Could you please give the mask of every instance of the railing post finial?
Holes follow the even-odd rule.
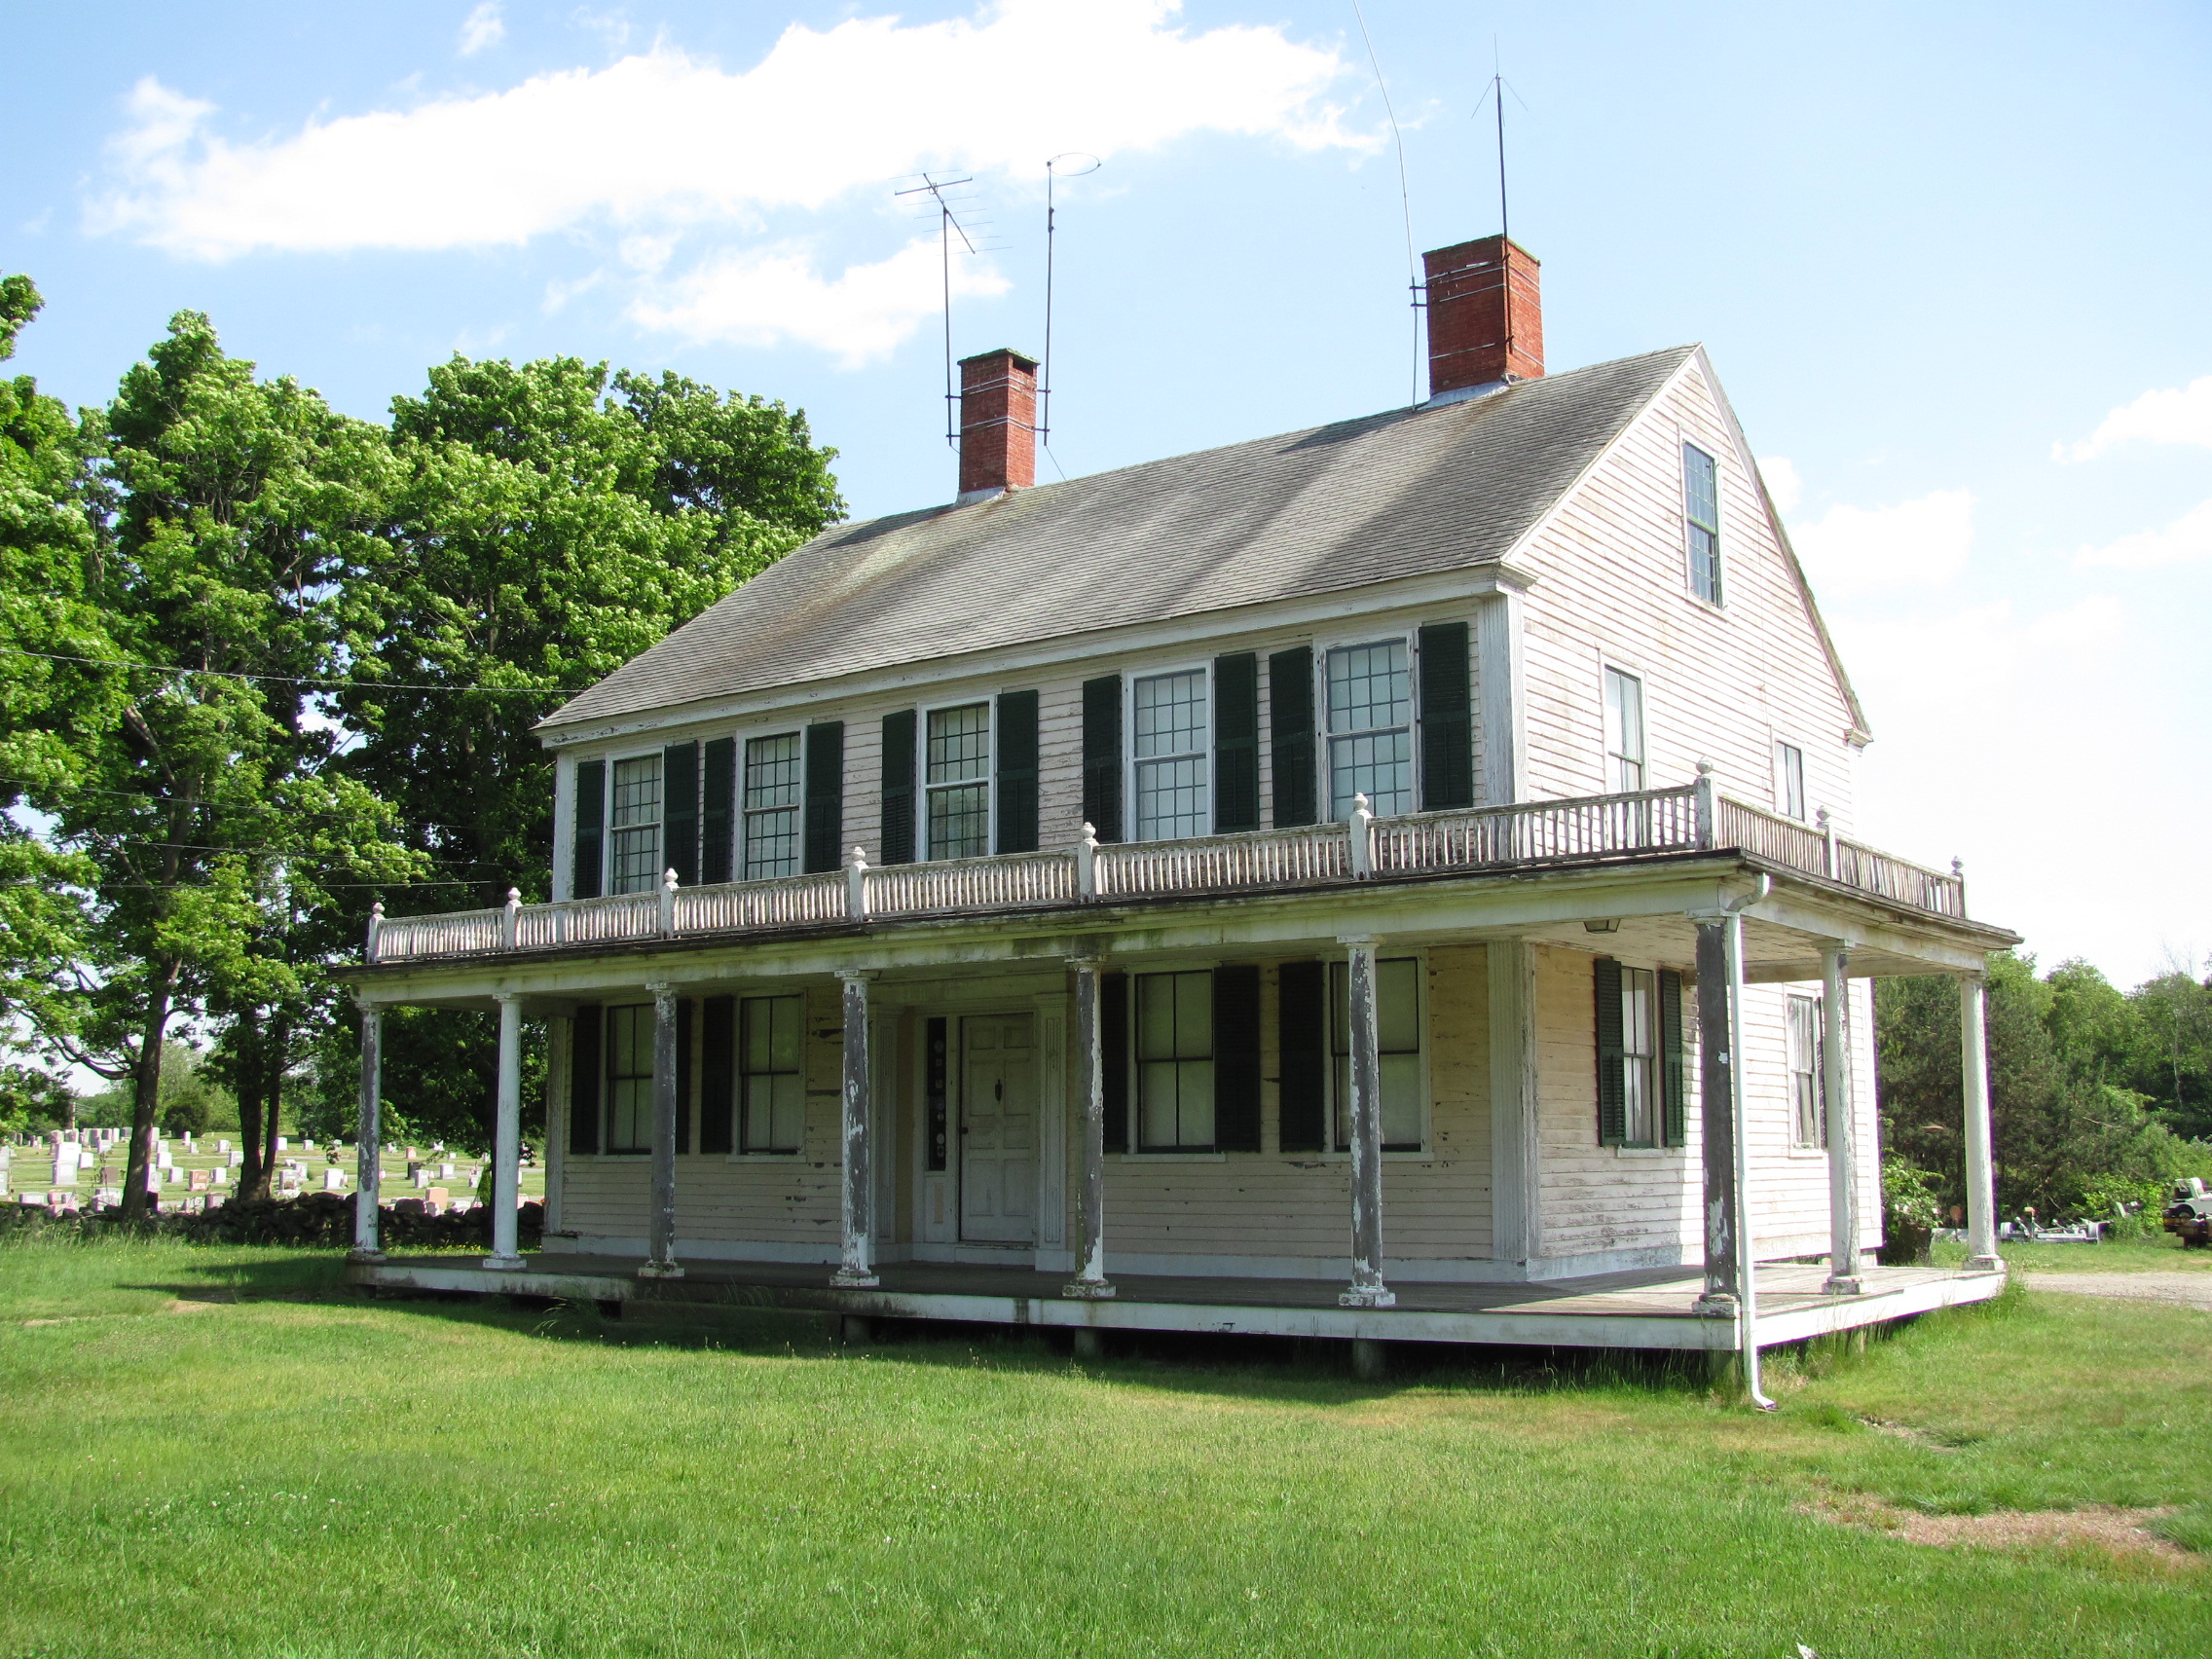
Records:
[[[1828,809],[1824,805],[1817,809],[1816,822],[1824,842],[1825,873],[1831,879],[1837,879],[1839,875],[1837,837]]]
[[[672,867],[667,867],[664,872],[659,894],[660,930],[663,936],[673,936],[675,929],[675,899],[679,884],[678,872]]]
[[[1699,850],[1710,850],[1715,843],[1717,821],[1716,780],[1714,764],[1710,758],[1700,757],[1697,763],[1697,777],[1694,787],[1695,844]]]
[[[1351,872],[1356,879],[1371,875],[1373,846],[1372,826],[1374,817],[1368,797],[1363,793],[1355,793],[1350,814],[1349,842]]]
[[[868,912],[866,877],[868,867],[863,847],[856,844],[850,850],[846,860],[847,903],[848,916],[854,919],[865,918]]]
[[[1079,896],[1087,898],[1095,898],[1098,892],[1096,864],[1098,845],[1094,825],[1085,821],[1075,849],[1077,868],[1077,885]]]
[[[378,961],[381,931],[385,920],[385,907],[380,898],[372,903],[367,929],[366,959],[372,963]]]
[[[510,886],[507,892],[503,908],[502,933],[504,948],[511,950],[517,949],[519,941],[519,914],[521,906],[521,898],[518,887]]]

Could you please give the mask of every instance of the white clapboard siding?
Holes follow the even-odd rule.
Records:
[[[1840,831],[1851,829],[1854,751],[1845,739],[1853,720],[1788,564],[1715,398],[1694,364],[1641,417],[1517,557],[1537,578],[1526,602],[1526,667],[1530,785],[1537,795],[1580,796],[1610,787],[1604,775],[1602,668],[1607,661],[1644,677],[1650,783],[1656,787],[1690,780],[1700,756],[1715,761],[1723,788],[1755,805],[1774,805],[1773,744],[1787,740],[1804,751],[1808,807],[1827,806]],[[1686,439],[1715,456],[1721,496],[1723,609],[1690,598],[1682,504],[1681,445]]]

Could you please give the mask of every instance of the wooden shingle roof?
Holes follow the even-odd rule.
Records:
[[[1130,466],[962,506],[945,505],[830,528],[546,718],[544,729],[623,717],[876,669],[1467,568],[1501,558],[1575,482],[1695,350],[1687,346],[1581,368],[1454,405],[1407,409]]]

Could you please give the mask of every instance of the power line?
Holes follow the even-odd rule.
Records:
[[[563,697],[580,695],[579,691],[561,688],[499,687],[477,684],[463,685],[269,675],[145,663],[37,651],[16,646],[0,646],[0,651],[48,660],[176,676],[223,678],[241,681],[350,688],[361,690],[409,690]]]
[[[0,775],[0,785],[12,785],[21,791],[39,791],[49,795],[65,796],[95,794],[139,801],[152,810],[168,811],[181,806],[190,811],[216,811],[228,813],[263,812],[276,817],[350,819],[356,815],[338,811],[272,806],[248,806],[206,800],[184,802],[132,791],[109,790],[88,785],[55,790],[34,780]],[[473,833],[473,827],[430,821],[419,821],[398,828],[440,830],[460,834]]]

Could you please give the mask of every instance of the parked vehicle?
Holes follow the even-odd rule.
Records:
[[[2166,1232],[2178,1235],[2186,1248],[2212,1248],[2212,1195],[2201,1178],[2192,1177],[2175,1185],[2172,1202],[2165,1208],[2162,1225]]]

